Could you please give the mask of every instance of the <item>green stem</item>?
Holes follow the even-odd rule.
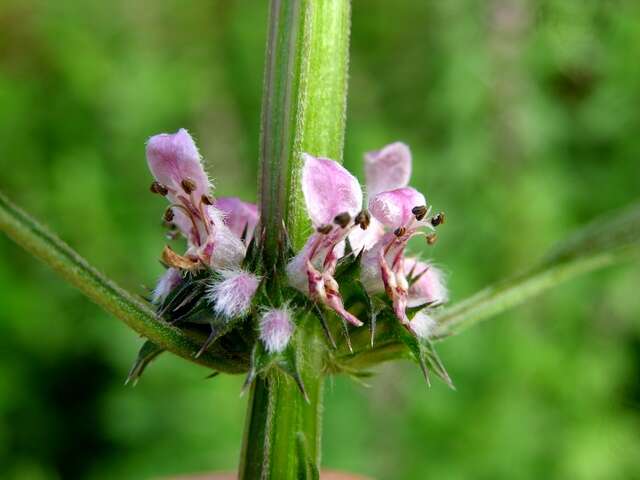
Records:
[[[196,359],[195,354],[199,349],[203,339],[196,336],[192,337],[178,329],[158,319],[155,313],[147,303],[124,290],[93,267],[65,243],[12,203],[0,192],[0,230],[5,231],[16,243],[52,268],[68,281],[79,289],[88,297],[107,311],[123,321],[131,328],[157,345],[186,359],[223,372],[238,373],[245,370],[238,363],[209,352]]]
[[[300,370],[308,401],[302,396],[298,387],[290,377],[275,368],[264,376],[258,376],[251,387],[241,457],[239,479],[290,479],[307,478],[308,474],[320,463],[321,445],[321,420],[324,382],[322,374],[324,347],[313,317],[304,325],[299,325],[300,343],[305,345]]]
[[[300,185],[303,152],[341,161],[344,136],[346,102],[350,8],[350,0],[271,0],[266,58],[262,120],[260,195],[261,215],[264,230],[263,257],[267,271],[282,270],[282,248],[286,231],[295,249],[301,248],[310,231],[310,224],[304,205]],[[251,390],[240,467],[240,479],[287,479],[311,477],[320,460],[321,416],[322,406],[324,340],[318,324],[304,321],[305,325],[298,325],[299,344],[303,345],[301,372],[309,402],[305,402],[293,381],[275,371],[255,380]],[[277,288],[274,281],[270,289]]]

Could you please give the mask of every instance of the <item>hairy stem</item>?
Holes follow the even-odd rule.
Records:
[[[263,231],[263,259],[267,271],[281,275],[284,267],[282,253],[286,233],[295,249],[301,248],[310,230],[300,186],[300,176],[303,152],[342,160],[346,104],[350,7],[350,0],[271,0],[268,33],[262,113],[260,200]],[[305,322],[298,329],[298,335],[304,336],[301,373],[310,402],[305,401],[294,383],[281,374],[274,371],[256,379],[251,389],[240,467],[240,479],[277,479],[312,478],[320,460],[324,341],[318,325],[313,322]],[[278,288],[276,280],[272,279],[271,291]]]
[[[445,336],[457,333],[470,326],[519,304],[559,284],[576,276],[635,257],[640,253],[640,205],[634,205],[622,211],[597,219],[559,244],[546,255],[537,266],[521,274],[484,289],[470,297],[442,311],[436,318],[439,325],[437,336]]]
[[[272,0],[270,5],[262,113],[260,178],[259,182],[261,215],[265,232],[265,263],[273,266],[277,261],[277,252],[282,244],[285,224],[295,249],[301,248],[310,229],[310,223],[307,217],[300,188],[300,176],[303,152],[328,157],[341,162],[345,128],[350,12],[350,0]]]

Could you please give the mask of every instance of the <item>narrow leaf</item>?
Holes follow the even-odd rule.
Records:
[[[486,288],[465,300],[442,310],[434,315],[439,326],[435,335],[442,337],[457,333],[479,322],[520,304],[561,283],[582,274],[633,258],[637,258],[640,251],[640,203],[620,212],[606,215],[594,221],[551,250],[537,266],[521,274]]]

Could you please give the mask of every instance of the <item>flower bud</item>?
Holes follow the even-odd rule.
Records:
[[[407,258],[404,262],[404,271],[411,272],[409,280],[413,282],[409,289],[408,307],[415,307],[427,304],[439,305],[447,302],[448,298],[448,293],[445,285],[443,272],[432,265],[422,262],[412,258]]]
[[[435,320],[423,311],[418,311],[408,325],[410,328],[419,338],[428,339],[434,335],[437,324]]]
[[[286,348],[291,338],[295,326],[291,320],[288,308],[277,309],[267,310],[262,316],[260,323],[260,339],[269,353],[280,353]]]
[[[152,302],[156,304],[162,303],[173,289],[183,280],[179,270],[175,268],[168,268],[158,281],[152,295]]]
[[[232,318],[242,316],[247,314],[251,305],[254,296],[260,283],[260,277],[248,272],[240,270],[236,271],[225,270],[220,272],[224,280],[212,284],[207,291],[208,298],[213,305],[213,311],[227,318]]]

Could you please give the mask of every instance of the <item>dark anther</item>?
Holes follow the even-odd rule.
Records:
[[[150,191],[155,194],[159,194],[163,196],[167,195],[168,191],[167,187],[156,181],[155,181],[151,184],[150,189]]]
[[[428,245],[433,245],[435,244],[437,240],[437,236],[434,232],[426,236],[426,241]]]
[[[432,216],[431,222],[432,226],[436,227],[437,226],[445,223],[445,218],[446,220],[445,214],[444,212],[440,212],[433,217]]]
[[[174,213],[172,209],[173,208],[169,208],[165,211],[164,216],[164,220],[169,223],[173,221],[174,217]]]
[[[354,220],[355,224],[359,225],[362,230],[366,230],[370,224],[370,220],[371,218],[369,212],[366,210],[361,210],[356,216]]]
[[[424,218],[428,211],[426,206],[417,206],[412,209],[413,216],[414,215],[418,221],[420,221]]]
[[[208,195],[202,195],[202,196],[201,200],[203,204],[208,205],[210,206],[214,204],[214,201],[212,197]]]
[[[344,212],[339,214],[334,218],[334,223],[338,225],[342,228],[346,228],[350,222],[351,221],[351,217],[348,212]]]
[[[181,185],[185,193],[189,194],[193,192],[197,187],[194,181],[188,178],[186,178],[182,180]]]
[[[330,233],[333,227],[329,224],[328,224],[318,227],[317,230],[318,232],[325,235]]]
[[[401,237],[405,235],[406,233],[406,228],[402,226],[401,226],[394,231],[394,235],[397,237]]]

